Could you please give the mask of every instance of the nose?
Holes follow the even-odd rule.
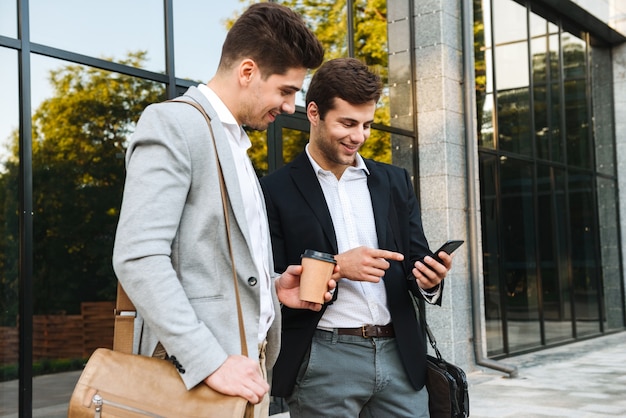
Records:
[[[284,113],[289,114],[293,114],[295,111],[295,95],[292,95],[284,101],[281,107],[281,112]]]
[[[361,125],[356,125],[352,131],[350,135],[350,140],[354,143],[362,143],[366,141],[369,136],[370,132],[369,128],[367,128]]]

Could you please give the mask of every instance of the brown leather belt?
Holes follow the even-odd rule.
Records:
[[[395,335],[394,329],[392,324],[382,326],[380,325],[365,325],[361,327],[357,328],[337,328],[338,335],[345,335],[360,336],[364,338],[383,337],[394,337]]]

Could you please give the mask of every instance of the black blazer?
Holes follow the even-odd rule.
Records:
[[[402,168],[369,160],[364,161],[370,172],[367,182],[371,196],[378,240],[380,248],[402,253],[406,256],[403,262],[392,262],[383,279],[387,291],[390,311],[402,362],[412,384],[416,390],[421,389],[425,382],[425,362],[426,350],[424,337],[418,324],[410,293],[421,298],[421,294],[414,279],[406,280],[411,274],[413,262],[431,253],[423,231],[419,206],[408,173]],[[260,180],[265,196],[271,234],[276,272],[282,272],[291,264],[300,264],[300,257],[306,248],[337,255],[337,242],[330,214],[321,188],[307,155],[303,152],[292,162]],[[322,315],[328,305],[324,305],[320,312],[282,307],[282,340],[280,353],[273,370],[272,395],[286,397],[292,392],[300,365],[310,345],[313,334]],[[340,285],[334,295],[340,297]]]

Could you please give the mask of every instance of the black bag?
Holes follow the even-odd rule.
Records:
[[[427,355],[427,367],[426,386],[429,396],[429,412],[431,418],[462,418],[469,417],[469,395],[468,384],[465,372],[459,367],[444,360],[437,346],[435,338],[430,329],[426,321],[423,308],[419,302],[414,300],[414,303],[417,307],[429,341],[435,352],[436,356]]]
[[[464,371],[459,367],[449,363],[440,358],[427,355],[427,371],[426,384],[429,395],[429,410],[431,418],[463,418],[469,416],[469,400],[468,385]]]

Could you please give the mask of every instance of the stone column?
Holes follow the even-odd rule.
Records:
[[[471,288],[469,278],[468,241],[480,238],[468,236],[466,151],[464,119],[464,106],[462,20],[461,1],[440,0],[436,1],[415,1],[414,19],[416,72],[414,76],[415,93],[417,98],[417,141],[418,145],[420,201],[425,232],[432,251],[448,239],[462,239],[467,242],[455,254],[453,266],[446,279],[442,306],[427,306],[427,319],[444,357],[468,369],[473,367]]]

